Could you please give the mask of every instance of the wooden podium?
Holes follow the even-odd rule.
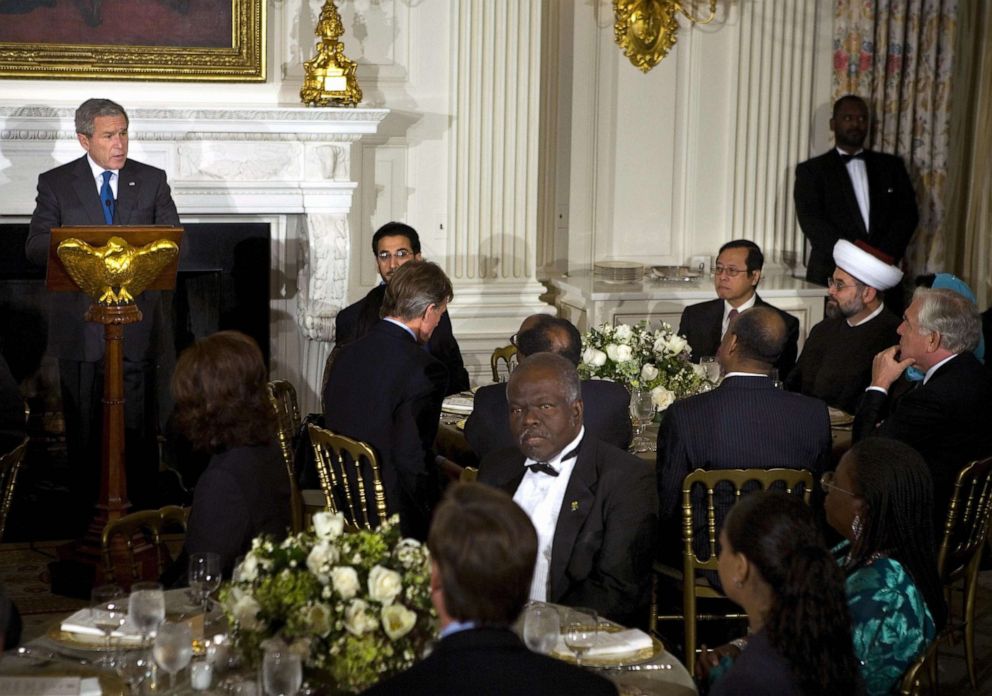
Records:
[[[142,313],[135,303],[103,305],[95,299],[83,318],[104,326],[105,347],[101,455],[101,480],[98,501],[92,518],[83,537],[58,549],[59,561],[52,565],[52,585],[62,593],[88,597],[91,586],[109,581],[104,576],[101,542],[102,532],[107,523],[124,516],[130,507],[128,498],[125,468],[125,431],[123,353],[124,325],[142,321]],[[70,276],[57,253],[60,244],[71,237],[95,247],[105,246],[112,237],[119,237],[133,247],[140,247],[158,240],[168,240],[179,246],[183,233],[183,228],[163,226],[79,226],[52,229],[47,267],[47,288],[54,292],[80,292],[81,288]],[[144,290],[174,290],[179,257],[177,252],[175,257]],[[130,577],[117,579],[128,586]],[[123,553],[123,540],[118,539],[119,551]]]

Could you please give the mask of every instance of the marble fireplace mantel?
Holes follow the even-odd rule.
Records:
[[[333,339],[333,318],[346,301],[350,248],[348,217],[357,183],[351,179],[351,143],[376,132],[388,109],[238,108],[203,108],[129,108],[130,134],[129,157],[165,169],[182,222],[227,221],[269,222],[271,233],[270,317],[272,376],[290,379],[300,391],[302,409],[318,410],[321,373]],[[26,220],[33,212],[37,174],[82,155],[73,124],[74,107],[0,104],[0,222]]]

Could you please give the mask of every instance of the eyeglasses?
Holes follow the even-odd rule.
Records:
[[[847,494],[853,497],[859,497],[858,494],[839,487],[834,484],[835,476],[835,472],[825,472],[820,479],[820,486],[824,493],[829,493],[831,489]]]
[[[733,278],[742,273],[748,273],[747,269],[742,269],[734,267],[725,267],[721,265],[716,265],[713,270],[714,276],[724,275]]]
[[[412,251],[405,249],[398,249],[395,253],[391,253],[388,251],[382,251],[375,254],[379,262],[388,262],[391,258],[395,258],[399,260],[403,260],[415,255]]]
[[[513,347],[518,347],[518,341],[519,333],[514,333],[509,339],[511,345],[515,346]]]
[[[847,284],[842,281],[838,281],[831,277],[827,279],[828,287],[837,291],[840,292],[847,288],[858,288],[860,284],[856,283],[852,284]]]

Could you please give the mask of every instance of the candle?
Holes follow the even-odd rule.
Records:
[[[191,663],[191,683],[193,690],[202,691],[210,688],[212,677],[212,665],[206,661],[199,660]]]

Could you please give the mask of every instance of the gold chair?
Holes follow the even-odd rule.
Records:
[[[952,632],[963,629],[966,661],[972,687],[976,689],[976,677],[974,659],[974,625],[975,603],[978,573],[992,515],[992,457],[969,463],[958,473],[945,524],[945,530],[938,556],[938,572],[944,588],[948,611],[948,625],[952,626],[952,590],[961,581],[962,607],[962,618],[959,625],[954,626]]]
[[[107,582],[121,582],[126,585],[145,579],[158,579],[173,560],[162,537],[163,531],[171,527],[186,531],[188,509],[173,505],[158,509],[142,510],[107,523],[102,531],[101,540],[105,574]],[[116,572],[114,564],[114,537],[122,537],[127,566],[122,573]],[[151,554],[155,554],[154,577],[147,572]]]
[[[379,524],[387,518],[387,510],[384,490],[375,453],[367,444],[310,424],[307,429],[315,455],[317,470],[325,497],[328,510],[342,512],[347,523],[354,528],[374,529],[377,525],[370,514],[369,507],[370,498],[373,503]]]
[[[651,629],[655,630],[657,621],[668,620],[684,621],[685,665],[691,675],[694,669],[697,634],[697,621],[743,619],[747,615],[741,612],[697,614],[697,600],[728,600],[724,594],[711,586],[705,578],[698,575],[700,571],[716,571],[718,567],[717,545],[719,536],[716,499],[731,494],[727,487],[731,487],[735,504],[744,495],[757,490],[782,489],[801,496],[808,505],[814,483],[811,471],[780,468],[767,469],[697,470],[687,475],[682,484],[683,540],[683,567],[681,571],[659,562],[654,565],[654,596],[652,602]],[[681,614],[657,615],[657,582],[660,577],[682,586],[683,609]],[[707,560],[701,560],[695,548],[693,496],[700,486],[705,493],[705,517],[707,533],[706,543],[709,554]]]
[[[276,413],[277,431],[280,446],[290,483],[291,520],[294,533],[303,530],[303,505],[301,493],[297,484],[294,457],[293,440],[301,425],[301,418],[295,389],[291,383],[285,380],[273,380],[268,383],[269,399]]]
[[[0,456],[0,494],[2,498],[0,502],[0,540],[2,540],[8,515],[12,506],[14,496],[17,477],[27,449],[29,438],[25,437],[13,450]]]
[[[470,466],[465,466],[459,476],[459,482],[467,482],[469,483],[477,481],[479,472],[478,468]]]
[[[907,669],[901,681],[897,693],[901,696],[920,696],[924,693],[937,693],[938,689],[936,665],[939,637],[931,642],[921,654]]]
[[[494,384],[495,383],[507,381],[509,373],[512,372],[517,362],[517,349],[513,344],[496,348],[493,352],[490,360]],[[506,379],[501,377],[499,369],[499,363],[501,360],[504,362],[507,375]]]

